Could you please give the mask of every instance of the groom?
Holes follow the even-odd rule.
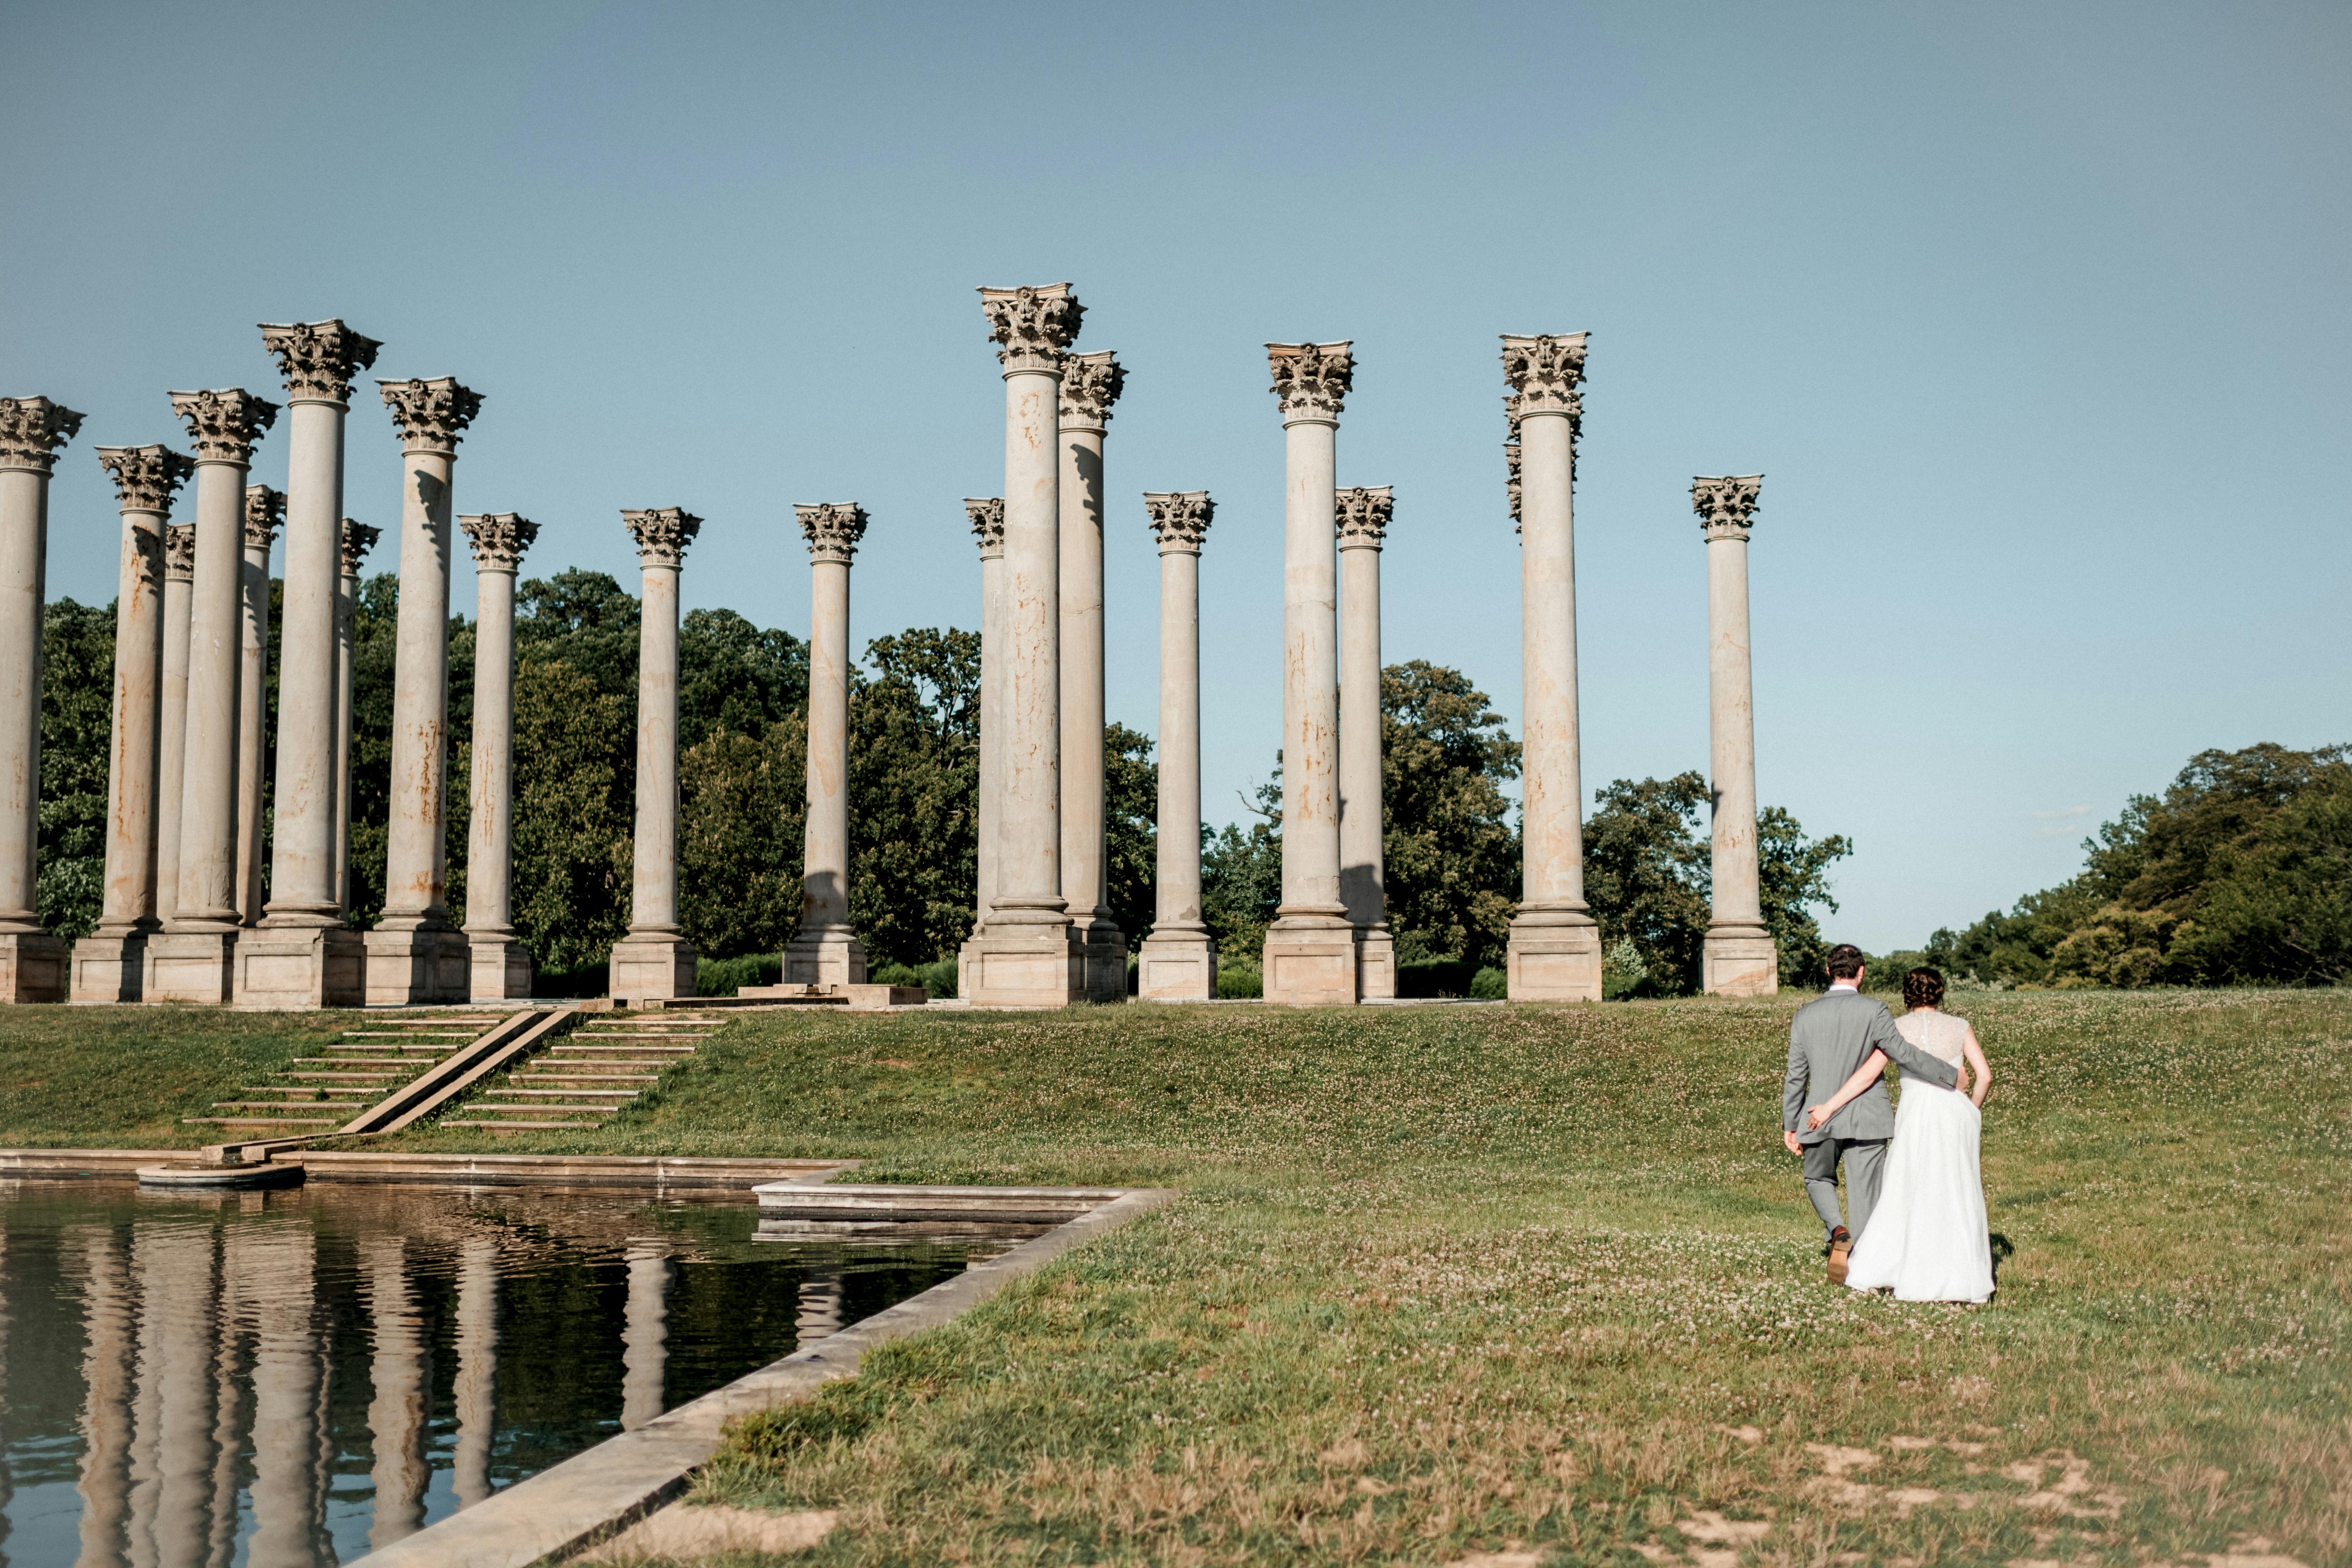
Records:
[[[1864,955],[1852,944],[1838,944],[1828,954],[1829,989],[1823,996],[1799,1009],[1792,1022],[1783,1097],[1784,1145],[1790,1153],[1801,1155],[1807,1194],[1828,1232],[1830,1280],[1843,1284],[1852,1241],[1865,1228],[1879,1197],[1886,1145],[1895,1130],[1894,1112],[1883,1079],[1840,1110],[1818,1132],[1806,1128],[1806,1106],[1828,1100],[1877,1048],[1901,1068],[1948,1088],[1957,1085],[1957,1068],[1910,1045],[1898,1033],[1885,1004],[1862,995]],[[1836,1180],[1842,1162],[1846,1169],[1852,1230],[1841,1222]]]

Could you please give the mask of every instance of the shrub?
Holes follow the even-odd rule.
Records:
[[[1502,1000],[1507,998],[1507,973],[1505,969],[1493,966],[1486,966],[1479,969],[1471,981],[1469,994],[1471,997],[1483,1000]]]
[[[1219,969],[1217,979],[1217,994],[1220,999],[1260,999],[1264,993],[1262,972],[1255,966],[1236,965]]]
[[[1398,963],[1397,968],[1397,995],[1402,998],[1463,997],[1469,994],[1478,967],[1465,960],[1448,955]]]
[[[952,954],[921,966],[917,971],[917,981],[931,998],[952,998],[958,995],[958,962]]]
[[[773,985],[782,983],[782,957],[776,953],[758,953],[726,959],[698,958],[697,967],[697,988],[702,996],[728,996],[737,994],[741,987],[749,985]]]

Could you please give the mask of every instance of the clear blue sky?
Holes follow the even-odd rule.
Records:
[[[1706,765],[1704,552],[1685,492],[1694,472],[1768,474],[1752,552],[1760,795],[1854,841],[1832,931],[1876,948],[1912,943],[2073,872],[2082,833],[2205,747],[2352,740],[2352,13],[2338,5],[2112,5],[1124,6],[11,6],[0,66],[11,149],[0,170],[0,394],[47,394],[90,415],[53,490],[50,593],[110,598],[116,519],[93,446],[180,439],[166,388],[278,384],[254,323],[337,315],[387,342],[377,374],[456,374],[488,398],[456,471],[459,510],[521,510],[544,530],[527,567],[635,571],[618,509],[680,503],[709,520],[685,572],[686,599],[804,632],[809,574],[790,502],[854,499],[874,517],[856,575],[856,636],[977,619],[977,567],[959,498],[1000,490],[1002,393],[974,286],[1073,279],[1088,311],[1081,348],[1118,350],[1130,376],[1109,435],[1110,710],[1147,732],[1156,725],[1155,563],[1139,492],[1208,487],[1220,505],[1203,563],[1207,810],[1227,818],[1278,746],[1280,433],[1261,343],[1353,338],[1360,369],[1338,442],[1340,482],[1397,487],[1386,566],[1386,653],[1462,667],[1518,726],[1517,557],[1504,500],[1498,332],[1592,331],[1578,510],[1586,784]],[[373,401],[352,418],[347,510],[394,521],[397,443]],[[283,431],[262,445],[256,476],[282,484]]]

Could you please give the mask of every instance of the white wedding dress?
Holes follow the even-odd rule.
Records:
[[[1965,1094],[1903,1073],[1893,1141],[1887,1152],[1881,1197],[1850,1254],[1846,1285],[1856,1291],[1891,1288],[1896,1300],[1983,1302],[1994,1293],[1988,1222],[1979,1161],[1982,1114]],[[1963,1061],[1967,1021],[1937,1012],[1921,1011],[1895,1019],[1895,1027],[1913,1046],[1957,1067]]]

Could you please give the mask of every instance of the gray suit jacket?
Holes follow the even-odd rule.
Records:
[[[1797,1011],[1792,1023],[1783,1099],[1783,1126],[1808,1144],[1828,1138],[1867,1140],[1892,1138],[1895,1111],[1882,1080],[1841,1109],[1819,1132],[1805,1127],[1805,1107],[1829,1100],[1875,1048],[1882,1051],[1900,1068],[1948,1088],[1958,1085],[1957,1068],[1907,1043],[1896,1030],[1887,1007],[1881,1002],[1847,990],[1832,990]]]

